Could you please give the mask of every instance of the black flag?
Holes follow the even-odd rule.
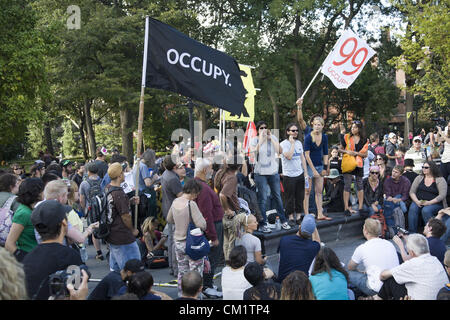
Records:
[[[147,66],[144,65],[146,83],[142,85],[175,92],[191,98],[228,111],[234,115],[247,114],[244,105],[247,93],[240,77],[241,72],[237,63],[233,58],[222,52],[204,45],[197,41],[190,38],[172,27],[157,20],[148,17],[148,29]]]

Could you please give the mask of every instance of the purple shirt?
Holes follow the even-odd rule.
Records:
[[[394,197],[397,195],[401,194],[401,199],[402,201],[406,201],[409,197],[409,193],[411,186],[409,179],[403,176],[399,176],[401,177],[397,183],[392,177],[387,178],[384,183],[383,187],[384,189],[384,193],[387,197],[385,198]]]
[[[215,228],[214,222],[218,221],[222,221],[223,216],[224,212],[222,207],[218,196],[210,186],[199,178],[194,179],[202,185],[202,189],[195,201],[200,211],[205,219],[207,224],[206,231],[207,238],[212,241],[217,240],[217,234]]]

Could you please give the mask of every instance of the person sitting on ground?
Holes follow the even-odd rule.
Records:
[[[348,274],[341,263],[335,252],[330,248],[326,247],[322,247],[316,257],[314,263],[312,271],[309,279],[311,283],[315,298],[318,300],[349,300],[348,283]]]
[[[315,300],[314,294],[312,288],[311,282],[309,280],[307,275],[302,271],[297,270],[292,272],[283,280],[281,290],[281,295],[280,300]]]
[[[13,216],[11,228],[5,243],[5,247],[10,253],[14,255],[19,262],[22,262],[25,256],[35,248],[38,244],[35,236],[34,229],[31,218],[33,210],[38,202],[42,200],[44,188],[44,185],[40,178],[28,178],[20,183],[17,200],[20,204]]]
[[[23,270],[23,266],[4,248],[0,247],[0,300],[28,300],[28,297],[25,284],[25,275]]]
[[[412,184],[414,180],[418,175],[418,174],[413,171],[414,165],[414,160],[412,159],[405,159],[404,162],[404,171],[402,175],[403,176],[407,178],[410,182],[410,184]]]
[[[384,154],[380,154],[376,156],[376,163],[375,163],[379,168],[380,174],[379,179],[382,183],[383,184],[385,179],[391,175],[391,168],[387,166],[388,157]]]
[[[437,299],[438,300],[450,300],[450,281],[438,292]],[[450,250],[447,250],[445,254],[444,261],[444,266],[448,276],[450,280]]]
[[[140,300],[161,300],[161,297],[152,293],[151,289],[154,283],[153,277],[150,273],[145,271],[141,271],[131,276],[128,282],[127,288],[127,292],[136,294]]]
[[[252,233],[258,229],[258,223],[255,216],[251,214],[247,215],[239,215],[241,228],[243,229],[244,233],[239,237],[235,240],[235,245],[241,245],[245,247],[247,252],[247,262],[256,262],[262,265],[266,265],[266,259],[262,257],[261,240],[252,234]]]
[[[378,166],[370,166],[370,172],[369,177],[363,181],[364,197],[364,210],[362,211],[368,212],[369,216],[371,216],[376,213],[380,211],[383,205],[383,185],[379,178],[380,174],[380,170]]]
[[[247,254],[246,250],[244,246],[235,246],[231,251],[229,255],[229,260],[227,261],[227,265],[222,270],[221,284],[223,296],[223,300],[243,300],[243,294],[246,290],[252,286],[246,279],[244,275],[244,268],[247,262]]]
[[[333,146],[331,150],[330,155],[331,155],[328,162],[327,175],[329,176],[331,173],[331,169],[337,169],[340,175],[342,173],[342,169],[341,162],[342,164],[342,159],[339,158],[339,147],[337,146]]]
[[[136,259],[129,259],[125,264],[124,268],[120,272],[114,271],[110,271],[98,284],[90,294],[86,300],[110,300],[115,296],[125,294],[127,290],[127,286],[126,285],[132,275],[138,272],[145,270],[144,264],[140,260]]]
[[[26,255],[23,261],[27,291],[28,295],[31,299],[43,300],[48,299],[50,295],[49,286],[49,276],[57,271],[63,270],[72,265],[79,266],[83,264],[80,255],[73,249],[63,245],[64,238],[67,234],[68,225],[66,208],[56,200],[46,200],[39,205],[31,214],[31,222],[42,238],[42,242]]]
[[[435,218],[431,218],[427,223],[424,228],[423,235],[427,238],[429,249],[430,254],[436,257],[440,262],[444,264],[444,257],[446,250],[446,244],[439,238],[446,232],[446,227],[442,221]],[[396,243],[400,250],[400,252],[403,262],[410,260],[413,256],[408,255],[402,241],[403,240],[407,241],[408,236],[401,233],[397,234],[399,235],[394,236],[392,240]]]
[[[280,284],[271,280],[273,273],[270,269],[264,269],[259,263],[255,262],[249,262],[244,269],[244,276],[246,279],[253,287],[250,288],[244,291],[243,300],[279,300],[281,293],[281,288]]]
[[[182,296],[175,300],[198,300],[199,295],[202,293],[202,284],[203,280],[199,272],[193,270],[184,274],[181,280]]]
[[[326,177],[327,179],[325,187],[325,192],[324,201],[326,203],[323,208],[326,209],[326,212],[343,212],[344,210],[343,196],[344,186],[344,182],[338,170],[334,168],[330,170],[330,174]]]
[[[394,245],[389,241],[379,238],[381,231],[381,223],[377,220],[371,218],[367,218],[364,223],[363,230],[363,234],[367,241],[356,248],[347,266],[349,277],[350,288],[354,291],[356,296],[360,296],[359,291],[364,295],[369,296],[373,296],[378,292],[382,285],[379,279],[379,275],[381,271],[398,266],[399,262],[398,256]],[[356,270],[361,263],[364,267],[364,272]]]
[[[412,201],[408,213],[408,228],[411,233],[416,233],[418,229],[419,219],[421,215],[424,223],[437,214],[439,210],[447,207],[447,203],[446,199],[447,193],[447,183],[440,173],[439,169],[433,161],[426,161],[423,165],[422,169],[423,173],[415,178],[410,190],[410,196]]]
[[[168,237],[162,233],[157,229],[159,224],[158,220],[154,217],[147,217],[142,224],[141,228],[143,235],[141,240],[139,244],[144,257],[145,257],[145,261],[154,257],[155,256],[163,256],[166,249],[168,249],[164,245]]]
[[[423,235],[417,234],[410,234],[406,242],[406,246],[409,254],[412,258],[396,267],[384,270],[380,273],[380,279],[384,282],[378,294],[374,299],[380,298],[384,300],[398,300],[403,297],[408,296],[415,300],[435,300],[439,291],[448,281],[448,277],[442,265],[436,257],[430,255],[428,243],[427,239]]]
[[[447,243],[447,241],[450,235],[450,207],[446,207],[448,208],[442,209],[440,210],[437,215],[436,218],[440,220],[445,224],[446,228],[446,232],[441,236],[441,240],[445,243]]]
[[[285,236],[281,238],[278,250],[280,257],[279,268],[277,281],[281,283],[290,273],[296,270],[302,271],[306,274],[308,274],[309,269],[313,261],[320,249],[320,237],[316,227],[315,217],[311,214],[305,216],[296,234]]]

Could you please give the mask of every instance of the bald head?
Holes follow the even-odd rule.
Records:
[[[189,271],[183,275],[181,282],[182,293],[184,297],[198,298],[197,297],[200,292],[201,292],[202,288],[202,283],[203,281],[201,276],[199,272],[195,271]]]

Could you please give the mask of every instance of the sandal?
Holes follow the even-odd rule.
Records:
[[[324,221],[322,220],[329,221],[333,219],[327,216],[323,216],[325,217],[317,218],[317,220]]]

